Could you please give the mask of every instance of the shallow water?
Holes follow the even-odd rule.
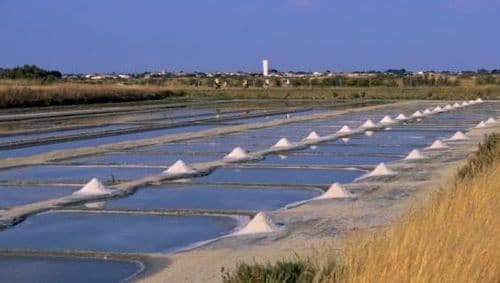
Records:
[[[115,152],[117,153],[112,153],[68,160],[69,163],[84,164],[109,164],[118,165],[122,164],[129,165],[158,165],[169,166],[176,161],[180,159],[188,163],[205,162],[219,159],[224,156],[221,154],[190,154],[189,152],[168,154],[163,152],[153,153]]]
[[[161,173],[164,169],[162,168],[131,168],[109,167],[66,166],[52,165],[42,165],[38,166],[23,167],[0,171],[0,180],[20,180],[24,181],[28,180],[35,181],[50,181],[71,182],[71,181],[79,183],[87,181],[95,177],[100,179],[102,181],[110,181],[114,179],[117,181],[135,179],[155,174]]]
[[[273,168],[221,168],[214,171],[208,176],[192,179],[193,182],[202,183],[202,182],[229,183],[271,184],[303,184],[328,185],[336,182],[345,183],[350,182],[365,172],[357,170],[311,169]]]
[[[378,155],[380,156],[354,155],[348,153],[344,155],[334,155],[322,154],[319,151],[317,155],[312,155],[290,154],[285,153],[281,155],[270,155],[266,156],[265,160],[261,161],[262,164],[282,164],[305,165],[338,165],[345,166],[368,165],[372,165],[384,162],[388,162],[400,159],[404,156],[394,155]]]
[[[36,215],[28,218],[20,224],[0,232],[0,248],[46,249],[57,250],[82,250],[128,252],[170,252],[181,247],[220,236],[232,231],[237,225],[237,220],[229,217],[215,216],[166,216],[123,214],[101,214],[91,213],[51,212]]]
[[[21,283],[44,282],[71,282],[76,283],[99,282],[120,282],[130,277],[139,270],[139,266],[131,262],[104,260],[56,257],[8,256],[0,256],[0,272],[2,282]]]
[[[136,133],[111,136],[89,139],[64,142],[29,147],[7,150],[0,150],[0,158],[15,157],[20,157],[33,155],[56,150],[69,149],[83,147],[96,146],[111,143],[151,138],[157,137],[168,134],[183,133],[192,131],[196,131],[208,129],[215,126],[200,125],[198,126],[181,127],[147,131]]]
[[[16,206],[49,199],[62,197],[69,195],[78,189],[74,187],[58,187],[36,186],[0,186],[0,208],[4,208]]]
[[[320,195],[319,191],[300,189],[278,188],[249,188],[225,186],[185,186],[170,184],[165,185],[142,188],[130,197],[112,200],[105,204],[105,208],[146,209],[195,209],[218,210],[253,210],[257,211],[278,209],[290,203],[311,198]]]

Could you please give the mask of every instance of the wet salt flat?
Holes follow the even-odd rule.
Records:
[[[221,168],[204,177],[192,179],[193,182],[204,183],[231,183],[254,184],[299,184],[328,185],[337,182],[343,183],[350,182],[365,172],[358,170],[341,170],[325,169],[283,168]]]
[[[48,181],[69,182],[84,183],[94,177],[96,177],[104,181],[110,181],[114,180],[119,181],[135,179],[154,174],[162,173],[162,168],[146,168],[142,167],[138,168],[109,167],[105,166],[101,167],[47,165],[38,165],[40,166],[35,166],[16,168],[8,170],[0,171],[0,181],[24,180],[45,182]]]
[[[98,282],[120,282],[132,276],[139,270],[139,266],[135,263],[122,261],[100,260],[57,257],[10,256],[9,256],[0,256],[0,273],[3,282],[29,283],[34,282],[73,282],[77,283]]]
[[[202,125],[199,126],[195,126],[172,128],[137,133],[97,138],[86,140],[80,140],[51,144],[34,146],[25,148],[6,150],[0,150],[0,158],[17,157],[29,156],[55,150],[68,149],[83,147],[97,146],[110,143],[119,142],[127,140],[135,140],[148,138],[152,138],[168,134],[182,133],[207,129],[214,126]]]
[[[125,252],[169,252],[194,243],[227,234],[237,227],[238,221],[230,217],[218,216],[170,216],[118,214],[76,213],[68,212],[50,213],[36,215],[9,229],[0,232],[0,248],[36,249],[65,250],[79,250]]]
[[[157,151],[153,153],[129,152],[120,152],[104,154],[96,156],[84,157],[83,158],[71,159],[67,161],[68,163],[81,164],[101,164],[118,165],[122,164],[127,165],[127,164],[132,165],[134,164],[139,165],[162,165],[167,167],[176,161],[181,159],[189,163],[210,161],[222,158],[225,154],[221,153],[217,154],[215,153],[207,152],[207,154],[196,154],[192,152],[177,152],[172,154],[167,152],[161,152]]]
[[[216,168],[207,176],[188,178],[180,181],[158,182],[140,187],[128,197],[111,199],[95,204],[77,204],[78,211],[55,211],[33,215],[16,225],[0,232],[0,248],[11,248],[46,250],[86,250],[108,252],[132,252],[136,253],[171,252],[198,242],[213,239],[231,232],[240,224],[235,217],[227,216],[211,216],[216,212],[236,214],[280,209],[288,204],[317,197],[334,182],[349,183],[367,172],[373,165],[399,160],[415,148],[423,149],[437,139],[449,138],[456,130],[465,131],[490,116],[499,116],[500,103],[493,102],[475,105],[425,117],[421,120],[389,125],[384,129],[376,129],[370,137],[363,133],[297,150],[269,154],[262,160]],[[95,176],[106,184],[131,180],[158,174],[179,158],[190,164],[218,160],[237,146],[252,151],[267,149],[283,136],[297,143],[314,130],[322,136],[334,133],[344,125],[356,128],[369,118],[378,123],[386,114],[394,117],[401,112],[409,116],[415,111],[437,106],[436,102],[421,102],[403,106],[387,105],[379,109],[347,113],[326,119],[292,123],[204,138],[192,139],[174,143],[138,147],[52,162],[45,164],[0,170],[0,183],[9,184],[0,187],[0,209],[68,195],[81,187],[53,187],[42,184],[68,183],[82,185]],[[68,149],[196,131],[228,125],[285,119],[283,114],[252,118],[244,117],[206,124],[65,142],[0,151],[0,157],[18,157],[62,149]],[[191,119],[198,114],[212,116],[216,109],[184,108],[175,113],[189,117],[183,118],[169,116],[167,111],[134,114],[132,126],[153,122],[166,123],[171,119]],[[109,266],[110,274],[110,281],[121,280],[133,272],[130,266],[117,266],[118,274]],[[66,276],[63,269],[71,270],[71,265],[67,266],[47,259],[42,268]],[[211,215],[193,216],[188,213],[177,216],[160,215],[165,210],[194,211]],[[324,108],[292,113],[292,117],[325,112]],[[105,266],[91,260],[97,273]],[[7,268],[24,264],[16,261],[7,262]],[[33,184],[40,182],[40,186],[28,186],[22,182]],[[2,262],[6,257],[0,257],[0,275],[2,270]]]
[[[103,207],[114,209],[118,208],[123,209],[195,209],[235,211],[242,210],[254,210],[258,211],[265,210],[274,210],[285,206],[286,204],[311,198],[319,195],[321,191],[317,190],[295,189],[279,187],[250,187],[224,186],[182,185],[164,184],[166,185],[143,188],[130,197],[112,200],[107,202]]]
[[[35,202],[49,199],[54,198],[62,197],[71,194],[79,188],[73,187],[65,187],[35,186],[0,186],[0,208],[6,208]]]
[[[366,165],[371,165],[383,162],[388,162],[403,158],[402,155],[391,154],[383,155],[374,155],[370,156],[365,153],[356,155],[352,154],[345,154],[340,151],[337,155],[331,154],[330,155],[320,152],[309,152],[312,154],[293,154],[271,155],[267,156],[260,164],[280,164],[303,165],[341,165],[345,166]]]

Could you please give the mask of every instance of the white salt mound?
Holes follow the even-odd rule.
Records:
[[[378,176],[382,176],[395,175],[398,173],[386,167],[385,163],[381,163],[375,167],[371,172],[366,175],[366,177]]]
[[[341,139],[344,143],[348,143],[350,140],[350,138],[343,138]]]
[[[374,132],[372,131],[367,131],[366,130],[365,135],[369,137],[373,136]]]
[[[418,149],[413,149],[405,158],[405,160],[415,160],[424,159],[424,157]]]
[[[363,128],[371,128],[376,126],[374,122],[370,119],[366,120],[361,126]]]
[[[263,212],[259,212],[245,227],[235,233],[237,235],[253,234],[264,233],[270,233],[278,230],[278,229],[273,222],[270,217]]]
[[[492,118],[494,117],[490,117],[484,122],[487,124],[492,124],[497,122],[496,119]]]
[[[78,195],[106,195],[111,193],[111,191],[104,186],[97,178],[92,178],[86,185],[79,190],[73,193],[73,194]]]
[[[350,133],[352,131],[350,127],[346,125],[344,125],[341,129],[336,132],[339,133]]]
[[[478,103],[480,103],[484,101],[480,98],[477,98],[476,101]]]
[[[404,120],[408,118],[402,113],[401,113],[394,119],[397,120]]]
[[[442,112],[443,110],[440,106],[436,106],[433,110],[433,112]]]
[[[274,145],[272,146],[275,147],[287,147],[292,146],[292,145],[288,139],[286,138],[282,138]]]
[[[485,122],[483,121],[479,122],[474,128],[485,128],[487,126]]]
[[[165,169],[164,173],[174,174],[189,173],[194,173],[195,171],[194,169],[181,160],[178,160],[166,170]]]
[[[470,104],[466,101],[464,101],[464,103],[463,101],[461,105],[463,106],[467,106]]]
[[[444,107],[444,108],[448,110],[449,110],[453,109],[452,105],[448,104]]]
[[[448,148],[449,146],[445,144],[445,143],[438,139],[439,140],[435,140],[429,147],[426,148],[429,149],[441,149]]]
[[[309,135],[303,140],[315,140],[320,139],[320,136],[314,131],[310,132]]]
[[[426,108],[423,112],[423,114],[427,115],[432,113],[432,111],[431,110],[427,108],[427,110]]]
[[[470,138],[468,137],[463,133],[461,131],[457,131],[454,135],[449,138],[448,140],[456,141],[463,140],[467,140]]]
[[[236,147],[228,154],[223,158],[226,159],[244,159],[249,158],[248,152],[240,147]]]
[[[393,123],[395,121],[389,116],[387,115],[383,117],[380,121],[380,123],[385,124]]]
[[[323,199],[342,198],[348,198],[353,197],[353,194],[346,190],[342,185],[338,183],[333,183],[326,192],[316,198],[317,199]]]
[[[453,105],[454,108],[457,108],[462,106],[457,102],[456,101]]]
[[[412,117],[422,117],[423,116],[422,112],[421,112],[418,110],[416,111],[412,114]]]

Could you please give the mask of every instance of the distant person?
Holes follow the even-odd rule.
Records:
[[[285,114],[285,119],[290,119],[291,115],[288,113]]]
[[[216,78],[214,82],[214,86],[216,89],[220,89],[221,87],[221,86],[220,82],[218,78]]]

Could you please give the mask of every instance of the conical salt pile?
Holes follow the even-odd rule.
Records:
[[[278,230],[278,228],[273,222],[270,217],[263,212],[259,212],[245,227],[235,233],[237,235],[251,234],[266,233],[270,233]]]
[[[178,160],[166,170],[162,172],[165,172],[163,173],[175,174],[190,173],[194,173],[195,171],[193,168],[188,165],[183,161],[182,160]]]
[[[469,100],[468,103],[470,104],[474,104],[477,103],[473,100]]]
[[[433,112],[431,110],[427,108],[427,109],[424,110],[423,113],[425,115],[431,114]]]
[[[401,113],[394,119],[397,120],[404,120],[408,118],[402,113]]]
[[[394,123],[394,120],[389,116],[387,115],[383,117],[380,121],[380,123],[385,124]]]
[[[440,106],[436,106],[433,110],[433,112],[442,112],[443,110]]]
[[[363,128],[372,128],[376,126],[374,122],[370,119],[366,120],[361,126]]]
[[[449,110],[453,109],[452,105],[448,104],[444,107],[444,109]]]
[[[369,137],[373,136],[374,132],[372,131],[367,131],[366,130],[365,135]]]
[[[226,159],[244,159],[249,158],[248,152],[240,147],[236,147],[228,154],[223,158]]]
[[[272,146],[275,147],[287,147],[292,146],[292,145],[288,139],[286,138],[282,138],[274,145]]]
[[[464,103],[463,101],[461,105],[463,106],[467,106],[470,104],[466,101],[464,101]]]
[[[315,199],[323,199],[342,198],[346,198],[353,197],[353,195],[342,186],[342,185],[338,183],[335,183],[330,186],[328,190],[320,196],[319,196]]]
[[[310,132],[309,135],[303,140],[315,140],[320,139],[320,136],[314,131]]]
[[[422,112],[421,112],[418,110],[416,111],[412,114],[412,117],[422,117],[423,116]]]
[[[111,191],[104,186],[97,178],[92,178],[86,185],[79,190],[73,193],[73,194],[78,195],[106,195],[111,193]]]
[[[457,108],[462,106],[457,102],[456,101],[453,105],[454,108]]]
[[[351,140],[348,138],[343,138],[341,140],[345,143],[347,143]]]
[[[415,160],[424,159],[424,157],[418,149],[414,149],[403,159],[408,160]]]
[[[449,146],[445,144],[445,143],[438,139],[436,140],[428,147],[426,148],[429,149],[441,149],[448,148]]]
[[[487,124],[493,124],[497,122],[493,117],[489,117],[485,122]]]
[[[386,167],[385,163],[381,163],[375,167],[371,172],[364,176],[362,177],[384,176],[395,175],[398,173]]]
[[[336,132],[339,133],[350,133],[352,131],[350,127],[346,125],[344,125],[341,129]]]
[[[484,101],[480,98],[477,98],[476,101],[478,103],[480,103]]]
[[[485,128],[487,126],[485,122],[483,121],[479,122],[474,128]]]
[[[454,135],[449,138],[448,140],[454,141],[467,140],[470,138],[468,137],[463,133],[461,131],[457,131]]]

